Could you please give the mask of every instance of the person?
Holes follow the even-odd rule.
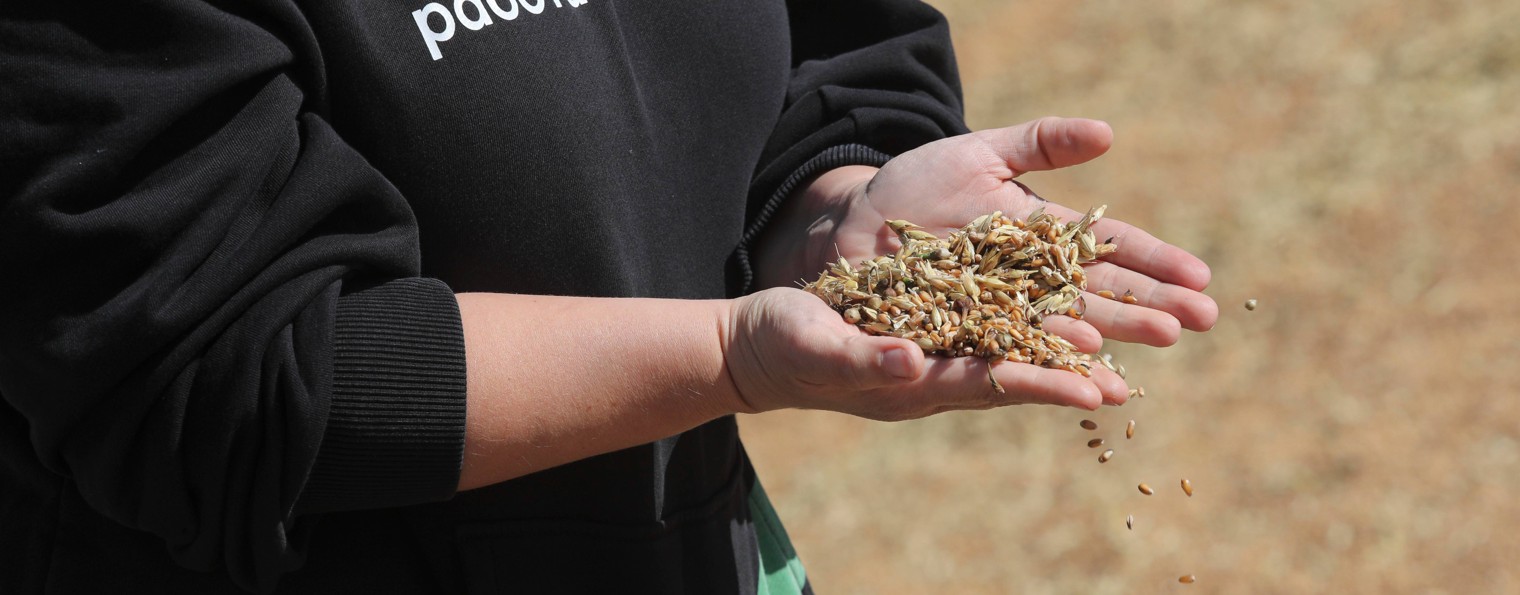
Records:
[[[7,593],[462,592],[797,593],[811,586],[740,445],[734,416],[787,408],[829,409],[886,421],[1024,402],[1091,407],[1125,400],[1125,383],[1102,369],[1090,377],[1003,362],[992,369],[1007,394],[992,393],[977,358],[927,358],[906,340],[866,336],[793,284],[838,255],[858,260],[891,248],[884,218],[949,228],[996,209],[1018,214],[1042,202],[1014,177],[1091,160],[1108,149],[1112,133],[1103,122],[1054,118],[973,133],[966,130],[947,24],[930,6],[906,0],[621,3],[602,0],[464,0],[402,3],[11,0],[0,7],[0,295],[0,536],[0,590]],[[1133,289],[1139,305],[1090,299],[1084,320],[1052,319],[1047,327],[1091,351],[1105,338],[1162,345],[1212,325],[1218,309],[1202,292],[1210,276],[1202,261],[1129,225],[1102,221],[1120,252],[1089,269],[1093,288]]]

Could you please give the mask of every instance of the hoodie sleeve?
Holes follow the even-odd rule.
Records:
[[[893,156],[935,140],[967,132],[963,116],[961,91],[947,21],[935,9],[918,0],[848,0],[840,1],[794,0],[787,2],[792,43],[792,72],[781,116],[763,152],[750,189],[746,229],[736,254],[742,294],[751,290],[753,273],[748,253],[754,241],[791,192],[814,175],[845,165],[881,166]]]
[[[0,398],[25,417],[36,458],[72,483],[92,507],[120,523],[162,537],[179,563],[194,569],[224,568],[244,588],[268,592],[282,573],[299,566],[311,512],[401,505],[450,498],[456,486],[464,438],[464,354],[457,302],[443,283],[421,277],[413,214],[396,189],[338,137],[320,113],[321,55],[298,13],[286,3],[88,2],[11,0],[0,5],[0,289]]]

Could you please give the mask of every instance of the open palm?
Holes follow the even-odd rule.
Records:
[[[892,159],[852,198],[829,238],[841,255],[853,262],[895,251],[899,241],[882,223],[888,219],[906,219],[936,234],[959,227],[978,216],[998,210],[1021,218],[1040,206],[1062,219],[1075,220],[1083,213],[1040,198],[1014,179],[1029,171],[1049,170],[1083,163],[1104,153],[1112,142],[1112,132],[1106,123],[1080,119],[1047,118],[1007,128],[985,130],[937,141]],[[1200,259],[1131,225],[1106,218],[1092,228],[1099,239],[1112,238],[1119,251],[1088,266],[1089,293],[1107,289],[1121,295],[1130,290],[1139,302],[1132,305],[1087,294],[1082,321],[1057,316],[1047,319],[1047,327],[1087,351],[1097,351],[1103,338],[1161,346],[1176,343],[1182,328],[1199,331],[1211,329],[1219,312],[1213,300],[1201,293],[1210,280],[1210,270]]]

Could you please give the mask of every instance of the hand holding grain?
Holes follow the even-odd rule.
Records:
[[[932,143],[890,161],[874,176],[835,235],[841,251],[849,258],[857,251],[864,257],[896,239],[881,232],[880,219],[906,218],[938,232],[938,227],[953,228],[978,215],[999,210],[1021,217],[1043,204],[1046,211],[1071,222],[1083,213],[1045,201],[1014,179],[1028,172],[1062,168],[1087,162],[1108,151],[1113,133],[1105,122],[1080,119],[1046,118],[1007,128],[985,130]],[[1210,329],[1218,317],[1217,305],[1201,292],[1210,281],[1210,269],[1200,259],[1131,225],[1106,218],[1092,227],[1099,241],[1112,237],[1119,250],[1088,268],[1089,291],[1134,292],[1134,304],[1088,297],[1084,320],[1050,320],[1053,329],[1079,344],[1097,349],[1099,337],[1163,346],[1177,342],[1181,328],[1199,331]],[[1081,203],[1108,202],[1086,196]]]
[[[787,255],[788,263],[777,267],[792,279],[815,276],[822,266],[840,256],[853,263],[895,250],[899,239],[881,224],[882,220],[907,219],[937,234],[958,227],[980,215],[1000,211],[1022,217],[1038,207],[1071,222],[1083,213],[1044,200],[1014,179],[1028,172],[1062,168],[1090,161],[1108,150],[1113,134],[1106,122],[1080,119],[1046,118],[1011,127],[980,131],[931,143],[898,156],[878,171],[867,167],[836,170],[818,179],[823,191],[802,200],[788,220],[807,231],[794,241],[807,247]],[[1210,280],[1209,267],[1198,258],[1131,225],[1106,218],[1092,228],[1100,241],[1111,237],[1117,252],[1088,267],[1087,310],[1081,321],[1051,316],[1047,326],[1085,351],[1096,351],[1104,338],[1162,346],[1177,342],[1181,329],[1207,331],[1217,321],[1218,309],[1213,300],[1201,293]],[[1132,301],[1098,299],[1100,290],[1120,295],[1131,292]],[[1081,204],[1108,202],[1097,197],[1081,197]],[[1110,210],[1122,213],[1122,205]]]
[[[1102,402],[1123,402],[1127,388],[1116,375],[1096,373],[1090,378],[1071,372],[1009,362],[994,365],[991,371],[1007,392],[999,394],[989,386],[987,363],[979,358],[926,358],[919,346],[903,338],[865,335],[815,296],[790,288],[773,288],[734,301],[725,336],[725,361],[739,393],[751,413],[784,408],[826,409],[878,420],[914,419],[949,410],[984,409],[1014,404],[1037,403],[1063,405],[1094,409]]]

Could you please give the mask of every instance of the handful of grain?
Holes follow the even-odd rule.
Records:
[[[1041,329],[1044,316],[1063,313],[1080,319],[1086,279],[1082,265],[1114,252],[1118,248],[1108,241],[1097,243],[1089,227],[1101,217],[1106,206],[1098,206],[1074,223],[1064,223],[1038,208],[1024,221],[995,212],[978,218],[942,239],[905,220],[885,222],[902,242],[895,255],[881,256],[853,266],[842,257],[804,289],[823,299],[851,323],[872,334],[900,337],[916,342],[925,353],[954,357],[977,356],[992,362],[1007,360],[1090,375],[1093,360],[1064,339]],[[1004,391],[992,378],[993,389]]]

